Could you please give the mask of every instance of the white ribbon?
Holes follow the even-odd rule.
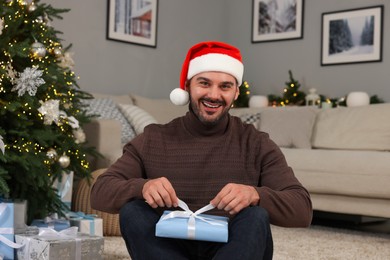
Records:
[[[195,239],[195,231],[196,229],[195,224],[196,220],[194,219],[198,219],[212,225],[224,225],[224,222],[211,218],[200,216],[198,215],[200,214],[210,210],[214,208],[214,206],[210,204],[209,204],[194,212],[190,210],[187,204],[181,200],[179,198],[179,201],[178,206],[184,210],[185,211],[173,211],[168,214],[162,218],[162,220],[179,217],[180,218],[188,218],[188,238],[191,239]]]

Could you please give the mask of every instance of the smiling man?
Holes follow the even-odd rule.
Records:
[[[229,110],[238,96],[244,69],[240,51],[233,46],[219,42],[202,42],[190,48],[183,64],[180,80],[180,87],[172,91],[170,97],[172,102],[177,105],[185,105],[189,103],[189,111],[185,116],[177,118],[164,125],[154,124],[147,126],[142,134],[133,139],[124,147],[123,155],[100,176],[93,186],[91,194],[91,203],[93,208],[112,213],[120,213],[121,232],[133,260],[146,259],[272,259],[273,251],[273,244],[270,224],[288,227],[305,227],[310,225],[312,216],[311,200],[307,191],[296,178],[277,145],[270,139],[267,133],[257,131],[253,126],[242,122],[239,118],[230,116]],[[187,203],[192,212],[210,203],[215,208],[206,213],[229,216],[229,238],[227,243],[212,242],[155,237],[155,226],[164,209],[178,206],[179,198]]]

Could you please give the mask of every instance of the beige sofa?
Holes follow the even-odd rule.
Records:
[[[271,137],[281,148],[299,180],[306,186],[311,195],[314,209],[320,211],[378,217],[390,218],[390,103],[350,108],[342,107],[323,110],[311,107],[303,107],[233,108],[230,114],[241,117],[243,121],[254,124],[258,129],[269,133]],[[112,96],[107,96],[95,94],[96,99],[108,98],[116,104],[122,104],[120,110],[127,120],[133,124],[133,128],[141,132],[144,126],[152,122],[164,123],[168,122],[173,118],[185,114],[188,108],[175,106],[167,99],[151,99],[134,95]],[[96,147],[105,156],[92,162],[92,168],[99,169],[107,167],[119,157],[122,151],[121,134],[121,124],[115,119],[100,119],[93,122],[85,128],[88,142]]]

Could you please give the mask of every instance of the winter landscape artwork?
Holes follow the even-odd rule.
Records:
[[[107,39],[143,45],[150,47],[156,47],[157,31],[157,18],[158,0],[108,0],[107,35]]]
[[[382,60],[382,44],[383,16],[383,6],[373,6],[375,7],[359,8],[360,9],[346,10],[329,13],[323,13],[322,18],[322,43],[321,66],[330,65],[356,63],[369,62],[377,62]]]
[[[252,27],[252,43],[284,40],[299,39],[303,38],[303,13],[304,0],[253,0]]]

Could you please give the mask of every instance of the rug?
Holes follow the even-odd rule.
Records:
[[[320,260],[353,260],[368,259],[377,260],[390,259],[390,234],[386,233],[376,233],[350,230],[313,225],[309,228],[284,228],[272,226],[274,245],[274,260],[303,260],[301,259]],[[105,248],[104,259],[120,259],[127,260],[131,259],[128,255],[124,241],[121,237],[105,237]]]

